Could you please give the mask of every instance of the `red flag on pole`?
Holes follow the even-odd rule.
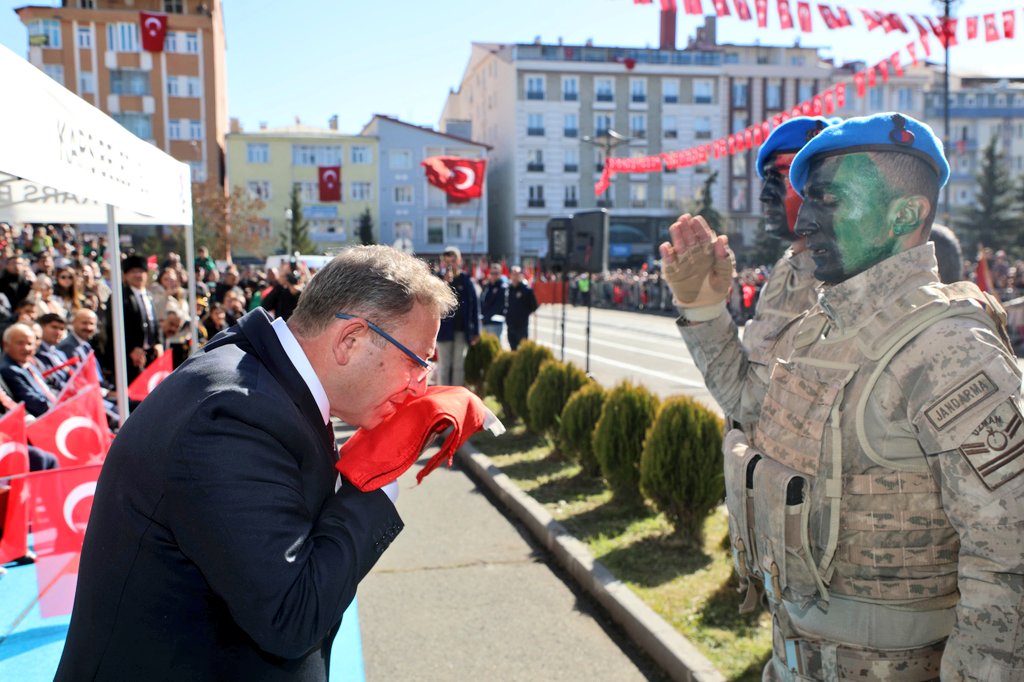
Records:
[[[966,40],[973,40],[977,38],[978,34],[978,24],[979,20],[977,16],[965,18],[966,28]]]
[[[812,16],[809,2],[801,1],[797,3],[798,12],[797,11],[801,32],[812,32]]]
[[[318,169],[318,180],[319,202],[341,202],[341,170],[340,166],[320,166]]]
[[[995,293],[995,288],[988,265],[986,256],[983,248],[979,243],[978,260],[976,268],[976,273],[975,282],[979,289],[986,292]]]
[[[72,398],[57,404],[26,427],[26,434],[31,444],[57,454],[61,467],[73,467],[102,462],[110,445],[111,437],[99,388],[93,388],[79,393]]]
[[[735,7],[738,18],[743,21],[749,21],[753,18],[749,7],[748,0],[734,0]]]
[[[143,50],[151,52],[163,52],[164,46],[167,29],[167,15],[163,14],[157,14],[144,11],[140,13],[140,27]]]
[[[780,20],[781,29],[792,29],[794,25],[790,9],[789,0],[777,0],[777,7]]]
[[[94,352],[90,351],[85,360],[80,366],[69,378],[60,392],[57,397],[57,404],[72,397],[81,391],[94,387],[99,388],[99,383],[98,372]]]
[[[163,379],[170,375],[173,370],[172,352],[165,352],[148,365],[133,381],[128,388],[128,396],[130,400],[141,401],[147,397]]]
[[[759,28],[766,28],[767,24],[767,20],[768,0],[754,0],[755,4],[755,10],[757,17],[757,23]]]
[[[434,156],[424,160],[421,164],[425,168],[426,178],[429,183],[442,189],[446,192],[449,202],[456,203],[463,203],[471,199],[481,197],[486,169],[486,160],[480,159],[472,159],[448,156]]]
[[[1015,35],[1015,10],[1004,10],[1002,14],[1003,21],[1004,35],[1006,39],[1013,39]]]
[[[23,475],[29,473],[29,465],[24,423],[25,409],[23,402],[0,418],[0,480],[14,476],[7,486],[0,486],[0,510],[3,510],[2,525],[3,532],[0,536],[0,565],[25,556],[28,550],[27,542],[29,513],[29,495]]]

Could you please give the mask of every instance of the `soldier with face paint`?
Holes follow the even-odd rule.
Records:
[[[727,415],[743,429],[753,428],[767,388],[770,342],[779,330],[815,303],[817,281],[813,275],[814,264],[805,247],[805,240],[793,231],[802,199],[791,188],[788,171],[796,152],[821,131],[838,120],[819,117],[798,117],[784,123],[773,131],[759,150],[755,168],[764,182],[760,197],[766,230],[770,235],[793,242],[791,246],[775,265],[759,296],[754,318],[745,325],[742,346],[734,322],[723,307],[724,296],[711,302],[687,300],[687,291],[679,283],[707,276],[688,256],[684,261],[683,254],[688,250],[682,234],[689,233],[691,223],[703,220],[683,215],[670,229],[671,241],[661,245],[665,276],[673,291],[681,315],[677,325],[710,391]],[[719,263],[722,270],[722,282],[731,275],[724,260]],[[712,266],[712,261],[706,258],[705,271]],[[737,383],[742,374],[745,381]]]
[[[730,534],[741,580],[762,583],[773,615],[773,657],[764,671],[764,680],[950,680],[1007,681],[1024,679],[1024,424],[1020,398],[1021,375],[1005,335],[1005,315],[997,302],[968,282],[940,285],[933,247],[928,241],[939,190],[950,174],[941,144],[926,125],[900,114],[888,113],[850,120],[821,132],[794,157],[790,173],[792,186],[805,198],[795,226],[815,264],[814,274],[822,283],[817,304],[779,332],[770,351],[770,381],[756,426],[747,433],[731,430],[724,442]],[[698,246],[711,242],[712,236],[694,229],[688,237]]]

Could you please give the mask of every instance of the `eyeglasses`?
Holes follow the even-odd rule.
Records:
[[[350,320],[354,319],[361,320],[366,323],[369,328],[397,348],[419,366],[423,370],[415,376],[417,382],[421,381],[427,377],[434,369],[434,364],[429,361],[422,358],[410,349],[375,324],[364,318],[345,313],[336,313],[335,318]]]

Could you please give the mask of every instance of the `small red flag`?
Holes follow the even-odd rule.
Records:
[[[72,397],[81,391],[94,387],[99,388],[99,382],[97,366],[94,353],[90,351],[85,360],[68,380],[57,397],[57,404]]]
[[[685,13],[689,15],[703,15],[703,10],[701,0],[685,0],[685,6],[684,4]],[[672,9],[675,9],[674,2]]]
[[[25,409],[23,402],[18,405],[0,418],[0,480],[15,476],[9,480],[9,487],[6,491],[6,508],[2,520],[3,531],[0,535],[0,565],[25,556],[28,549],[27,543],[29,512],[29,494],[23,474],[29,473],[29,465],[24,423]],[[0,510],[5,507],[0,503]]]
[[[856,87],[856,91],[857,97],[862,98],[866,95],[865,74],[864,72],[857,72],[853,74]]]
[[[841,6],[837,8],[838,12],[838,20],[840,28],[848,27],[852,26],[852,21],[849,14],[845,8]]]
[[[984,250],[979,244],[979,253],[975,276],[975,284],[983,291],[991,293],[995,293],[995,288],[988,265],[986,256],[984,254]]]
[[[956,37],[956,30],[958,19],[954,18],[947,19],[939,18],[934,21],[929,17],[928,19],[934,33],[938,38],[941,44],[946,48],[958,45]]]
[[[836,98],[836,106],[839,110],[846,106],[846,83],[840,83],[835,86]]]
[[[991,42],[999,40],[1000,36],[996,22],[995,13],[984,14],[986,41]]]
[[[822,93],[823,105],[823,113],[828,116],[831,116],[835,111],[835,92],[833,88],[829,88]]]
[[[789,0],[777,0],[778,12],[780,20],[781,29],[792,29],[794,25],[790,9]]]
[[[754,0],[755,4],[755,10],[757,17],[757,23],[759,28],[766,28],[767,24],[767,18],[768,0]]]
[[[909,42],[906,46],[906,48],[911,57],[913,67],[918,65],[918,61],[916,53],[916,46],[914,42]]]
[[[1002,17],[1003,19],[1004,35],[1006,39],[1013,39],[1015,35],[1015,10],[1003,10]]]
[[[320,166],[318,169],[318,180],[319,202],[341,202],[341,170],[340,166]]]
[[[734,0],[735,7],[738,18],[743,21],[749,21],[753,18],[747,0]]]
[[[102,462],[110,445],[111,437],[99,388],[93,388],[81,392],[72,398],[57,404],[26,427],[26,434],[31,444],[56,454],[62,467],[73,467]]]
[[[811,32],[813,28],[811,11],[809,2],[801,1],[797,3],[797,11],[801,32]]]
[[[164,45],[167,29],[167,15],[163,14],[157,14],[144,11],[140,13],[140,29],[142,40],[142,46],[145,51],[154,52],[162,52],[164,49]]]
[[[148,365],[133,381],[128,388],[128,396],[130,400],[141,401],[147,397],[163,379],[170,375],[173,370],[173,353],[165,352]]]
[[[869,32],[881,26],[883,16],[879,13],[863,9],[859,9],[866,23],[866,26]]]
[[[929,29],[925,27],[923,21],[918,19],[915,15],[908,15],[911,20],[919,30],[919,37],[925,57],[930,56],[931,52],[928,39]]]
[[[448,196],[448,201],[452,203],[463,203],[471,199],[481,197],[486,169],[486,159],[474,159],[446,156],[433,156],[424,160],[421,164],[425,169],[427,182],[444,190]]]
[[[979,20],[977,16],[965,18],[966,26],[966,36],[967,40],[973,40],[977,38],[978,34],[978,24]]]
[[[890,31],[893,30],[898,30],[903,33],[907,33],[909,32],[905,24],[897,13],[891,13],[886,15],[885,19]]]
[[[888,63],[884,60],[875,66],[875,70],[881,74],[882,79],[883,83],[888,83],[889,79],[889,72]]]
[[[890,60],[890,64],[892,65],[893,71],[895,76],[904,76],[904,71],[902,66],[899,51],[892,53]]]
[[[638,5],[645,4],[652,4],[653,0],[634,0],[634,4]]]
[[[676,11],[676,0],[661,0],[661,7],[663,11]]]
[[[727,4],[726,0],[712,0],[715,7],[716,13],[718,17],[730,16],[730,11]]]
[[[839,27],[837,19],[829,6],[822,4],[818,4],[819,11],[828,29],[833,30]]]

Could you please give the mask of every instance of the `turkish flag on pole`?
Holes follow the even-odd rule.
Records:
[[[40,614],[45,618],[69,614],[73,605],[80,555],[101,466],[96,464],[31,473],[27,478],[31,495],[35,502],[32,519],[34,546],[37,556],[35,563],[39,593]]]
[[[26,427],[26,433],[31,444],[57,454],[61,467],[73,467],[102,462],[109,448],[111,437],[100,392],[98,387],[82,391],[72,398],[57,404]]]
[[[173,371],[173,362],[172,353],[166,352],[157,358],[142,371],[128,387],[128,396],[130,400],[141,401],[149,395],[157,385]]]
[[[99,389],[99,382],[97,364],[95,357],[94,352],[90,351],[85,360],[68,380],[57,397],[57,404],[72,397],[81,391],[95,386]]]
[[[445,191],[448,196],[449,203],[463,203],[471,199],[481,197],[486,169],[486,160],[480,159],[471,159],[447,156],[429,157],[420,163],[425,168],[426,178],[429,183]]]
[[[144,12],[140,12],[140,29],[142,37],[142,46],[145,51],[154,52],[163,52],[165,39],[167,29],[167,15]]]
[[[341,202],[341,166],[320,166],[318,169],[318,176],[319,202]]]
[[[983,291],[991,293],[995,293],[995,289],[988,265],[987,259],[984,248],[979,243],[979,250],[978,259],[975,276],[975,284]]]
[[[777,0],[777,4],[780,23],[782,29],[790,29],[795,28],[790,10],[789,0]]]
[[[0,565],[27,555],[27,546],[29,503],[29,494],[23,474],[29,473],[29,465],[24,423],[25,413],[24,403],[20,403],[0,419],[0,480],[14,476],[6,486],[0,484],[0,499],[6,495],[6,509],[1,520],[3,531],[0,535]],[[0,510],[5,507],[0,503]]]
[[[797,13],[801,31],[804,32],[812,32],[813,28],[811,11],[809,2],[804,2],[802,1],[797,3],[798,11]]]
[[[1006,39],[1013,39],[1015,34],[1015,10],[1005,10],[1002,14],[1004,31],[1004,35]]]
[[[747,0],[734,0],[736,12],[740,20],[744,21],[748,21],[752,19],[752,15]]]

